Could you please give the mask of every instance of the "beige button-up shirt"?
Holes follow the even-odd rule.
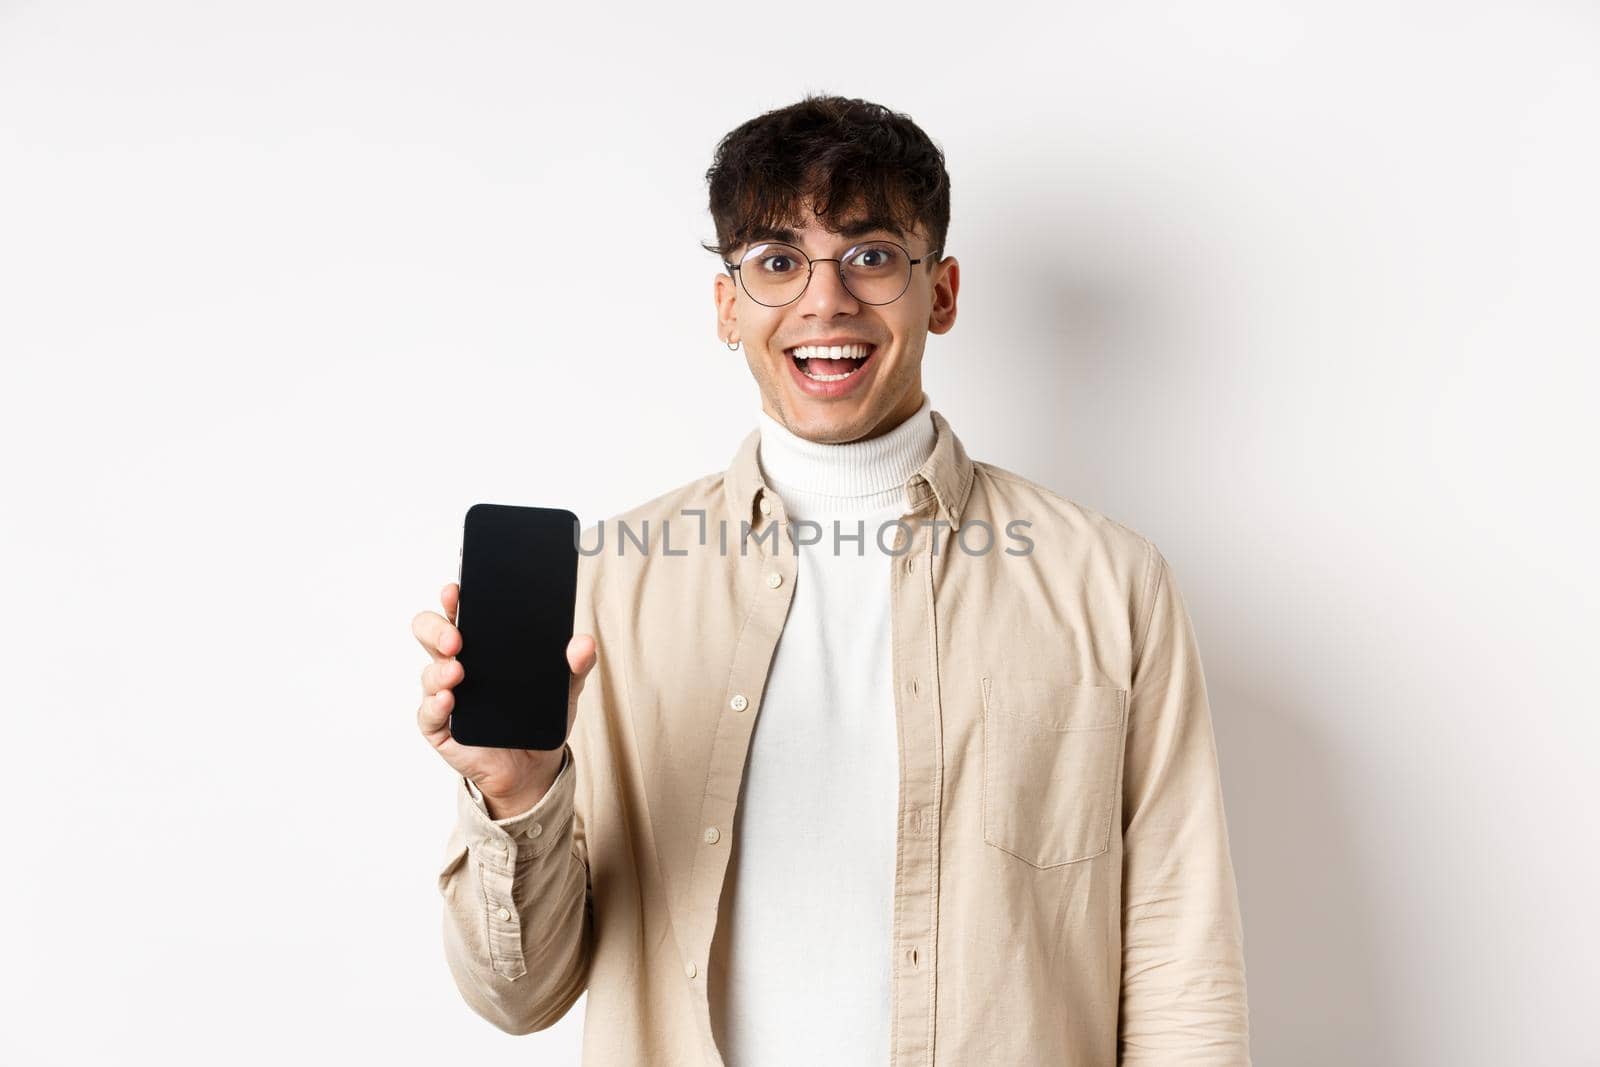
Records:
[[[894,694],[899,745],[898,841],[893,908],[892,1064],[1249,1065],[1243,939],[1206,687],[1188,614],[1165,558],[1145,536],[1012,473],[970,457],[937,409],[934,452],[906,485],[911,511],[881,532],[890,560]],[[519,1035],[549,1027],[586,991],[585,1064],[719,1064],[707,985],[746,752],[799,572],[793,539],[817,533],[786,521],[783,503],[762,480],[752,430],[726,470],[697,479],[583,532],[575,632],[593,633],[599,647],[553,787],[529,812],[494,822],[464,779],[458,785],[458,816],[440,875],[446,961],[467,1005],[497,1027]],[[797,961],[807,981],[830,982],[826,961]]]

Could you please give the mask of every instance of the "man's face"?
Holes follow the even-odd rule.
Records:
[[[742,340],[747,362],[761,392],[763,411],[800,437],[823,443],[840,443],[875,437],[889,431],[916,411],[922,400],[921,365],[927,333],[946,333],[955,322],[959,269],[955,258],[945,257],[932,267],[925,261],[914,266],[908,289],[892,304],[863,304],[844,288],[835,259],[855,245],[873,239],[892,240],[906,248],[912,258],[924,257],[931,248],[923,228],[901,235],[883,227],[866,230],[854,225],[865,218],[860,209],[844,214],[839,232],[826,229],[806,202],[802,213],[805,228],[763,237],[797,246],[811,258],[831,260],[816,266],[803,293],[789,304],[773,308],[757,302],[725,270],[717,275],[715,293],[720,337]],[[792,350],[812,342],[864,342],[872,347],[864,363],[829,364],[818,358],[807,362],[812,375],[850,372],[838,381],[817,381],[803,371]],[[735,249],[728,258],[737,265],[752,244]]]

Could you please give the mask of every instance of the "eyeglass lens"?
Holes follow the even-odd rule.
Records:
[[[896,300],[909,286],[912,269],[909,254],[893,242],[875,241],[854,246],[839,257],[843,284],[854,298],[865,304],[885,304]],[[759,303],[780,307],[798,298],[808,284],[810,263],[803,251],[791,245],[767,242],[751,247],[742,258],[739,273],[748,294]],[[835,269],[835,264],[825,260],[818,269]]]

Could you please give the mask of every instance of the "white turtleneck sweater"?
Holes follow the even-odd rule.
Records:
[[[887,1063],[891,1015],[892,905],[895,872],[899,768],[891,660],[890,557],[879,545],[878,526],[908,513],[904,485],[932,452],[935,434],[927,395],[915,414],[879,438],[838,444],[816,443],[794,434],[762,410],[758,456],[763,474],[791,520],[810,519],[823,527],[818,544],[800,546],[796,585],[755,724],[738,806],[726,890],[722,901],[709,978],[715,1035],[728,1067]],[[862,535],[835,548],[835,521],[841,533]],[[893,527],[881,539],[893,545]]]

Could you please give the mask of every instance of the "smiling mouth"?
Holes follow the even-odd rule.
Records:
[[[809,378],[819,382],[833,382],[847,379],[865,367],[877,349],[876,345],[853,344],[828,348],[818,348],[811,346],[799,346],[786,350],[785,355],[794,360],[799,370]]]

